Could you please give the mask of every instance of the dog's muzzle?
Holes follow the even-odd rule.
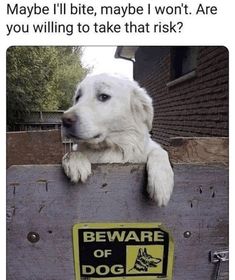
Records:
[[[65,128],[72,128],[73,126],[76,122],[78,118],[77,117],[74,113],[66,112],[68,113],[64,113],[62,117],[62,123]]]
[[[102,137],[102,135],[103,134],[99,133],[92,135],[88,135],[80,133],[78,129],[79,117],[75,114],[71,112],[65,112],[62,117],[62,126],[63,124],[64,131],[67,137],[79,140],[87,140],[98,139]]]

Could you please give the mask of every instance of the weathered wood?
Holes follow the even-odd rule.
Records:
[[[169,155],[173,163],[183,163],[206,164],[217,164],[215,163],[221,164],[228,165],[228,138],[224,137],[194,137],[192,138],[184,137],[171,138],[171,144],[169,148]]]
[[[168,206],[164,208],[159,208],[144,195],[145,177],[145,167],[141,165],[96,165],[93,169],[93,174],[85,184],[72,185],[64,175],[60,166],[45,165],[37,166],[13,166],[8,170],[7,195],[7,280],[74,280],[74,274],[72,243],[72,225],[81,222],[162,222],[171,232],[175,242],[174,280],[212,279],[215,267],[209,260],[209,251],[223,248],[228,246],[228,172],[224,167],[216,166],[178,165],[174,168],[175,176],[175,189],[171,200]],[[40,235],[40,240],[36,243],[32,243],[27,240],[28,233],[33,231]],[[188,239],[184,235],[186,230],[191,233]]]

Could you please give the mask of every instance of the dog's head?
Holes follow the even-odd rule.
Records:
[[[160,260],[162,259],[156,258],[147,253],[147,251],[145,247],[142,251],[142,249],[139,249],[137,257],[137,260],[141,261],[143,263],[148,267],[157,267],[157,264],[162,261]]]
[[[142,88],[135,82],[119,76],[106,74],[98,74],[100,75],[88,76],[78,85],[75,93],[73,106],[64,112],[62,119],[63,125],[66,135],[72,138],[90,143],[97,144],[103,142],[108,137],[112,137],[112,135],[123,133],[133,130],[137,131],[144,130],[147,132],[151,130],[153,115],[152,101],[143,88]]]
[[[162,262],[161,261],[161,259],[154,257],[147,253],[147,249],[145,247],[144,249],[140,248],[138,251],[138,253],[134,266],[131,270],[144,271],[148,271],[149,268],[153,268],[157,267],[158,263]]]

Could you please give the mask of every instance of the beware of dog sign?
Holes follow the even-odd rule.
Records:
[[[143,279],[150,280],[163,279],[168,280],[172,279],[173,259],[174,248],[173,241],[169,233],[163,228],[161,224],[151,223],[146,224],[140,223],[130,223],[120,224],[116,223],[108,224],[92,224],[75,224],[73,228],[74,259],[75,267],[76,280],[85,279],[98,279],[113,280],[124,279],[132,280]]]

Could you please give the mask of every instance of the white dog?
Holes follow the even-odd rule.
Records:
[[[66,174],[72,182],[85,181],[91,173],[91,163],[147,163],[148,183],[147,190],[150,197],[157,202],[159,206],[166,206],[172,193],[174,176],[169,160],[167,152],[158,144],[151,139],[149,133],[152,127],[153,113],[152,101],[144,89],[135,82],[119,76],[106,74],[98,74],[100,75],[88,76],[78,85],[74,98],[74,105],[65,112],[62,118],[63,125],[66,135],[77,141],[79,146],[78,151],[69,152],[62,158],[62,165]]]

